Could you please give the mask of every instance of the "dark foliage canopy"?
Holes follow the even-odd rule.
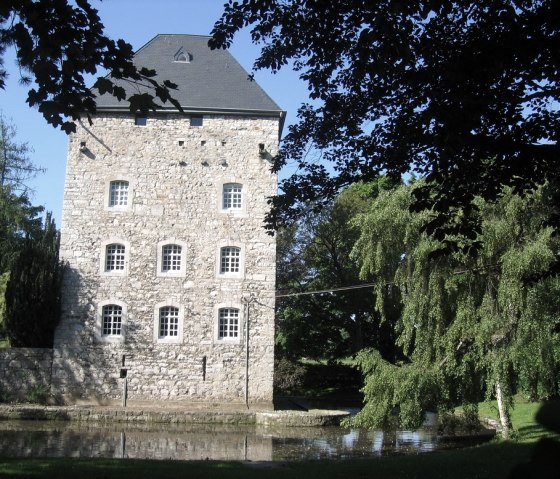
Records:
[[[308,84],[311,102],[299,108],[299,122],[290,128],[274,166],[279,171],[289,160],[299,163],[299,172],[282,182],[282,194],[276,198],[269,220],[271,227],[301,215],[311,204],[321,206],[345,186],[359,180],[369,181],[383,172],[396,179],[409,172],[426,178],[426,182],[414,189],[413,209],[431,209],[435,213],[425,229],[441,241],[460,235],[468,241],[474,240],[481,227],[475,220],[473,197],[495,200],[505,184],[522,193],[547,179],[555,182],[560,179],[558,139],[560,135],[560,2],[553,0],[377,0],[364,2],[360,0],[256,0],[229,1],[221,19],[214,25],[211,47],[229,47],[237,31],[250,25],[253,42],[264,45],[254,68],[276,70],[291,64]],[[321,151],[320,162],[309,151]],[[447,246],[455,250],[459,243],[451,240]]]
[[[50,213],[47,213],[44,224],[39,232],[34,236],[28,235],[11,269],[5,295],[6,303],[6,309],[5,328],[12,347],[52,347],[54,336],[54,331],[60,315],[60,292],[63,269],[59,259],[59,251],[60,235]]]
[[[27,101],[30,106],[36,106],[50,124],[67,132],[75,131],[74,121],[96,111],[95,98],[97,94],[110,93],[119,99],[125,99],[125,90],[114,83],[115,78],[149,86],[154,94],[135,94],[126,99],[130,101],[131,109],[146,114],[149,110],[158,107],[154,101],[156,97],[164,103],[168,100],[179,109],[179,105],[171,98],[170,89],[177,87],[169,81],[159,82],[155,80],[156,71],[136,67],[133,63],[133,50],[131,45],[122,40],[113,41],[104,34],[104,28],[96,9],[92,8],[88,0],[3,0],[0,4],[0,88],[4,88],[7,71],[3,59],[6,48],[15,47],[21,80],[30,85]],[[100,76],[91,88],[86,86],[85,75],[96,75],[101,68],[111,72],[111,77]]]
[[[395,337],[391,326],[397,314],[385,309],[385,320],[381,322],[381,315],[375,309],[376,298],[372,288],[373,276],[360,275],[360,266],[352,257],[352,250],[361,232],[354,221],[361,215],[367,212],[380,192],[397,187],[383,177],[379,181],[367,184],[357,183],[341,192],[333,204],[314,215],[309,215],[297,224],[278,229],[277,254],[277,287],[280,291],[276,315],[276,355],[294,358],[326,359],[330,361],[351,356],[365,347],[374,347],[382,353],[385,359],[394,360],[399,354],[398,348],[394,348]]]
[[[10,269],[13,262],[17,257],[25,241],[26,236],[37,234],[41,227],[41,219],[40,215],[43,211],[43,206],[33,206],[28,197],[24,194],[15,194],[10,186],[0,186],[0,274]]]

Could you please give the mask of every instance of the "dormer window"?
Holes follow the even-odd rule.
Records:
[[[189,63],[191,62],[193,57],[192,56],[189,52],[185,51],[181,47],[178,51],[174,56],[174,62],[185,63]]]

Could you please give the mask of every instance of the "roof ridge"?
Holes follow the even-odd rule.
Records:
[[[155,35],[155,36],[145,43],[134,52],[134,55],[138,54],[141,50],[151,43],[155,41],[158,37],[167,36],[176,36],[195,37],[206,38],[210,39],[212,35],[194,34],[188,34],[166,33],[159,33]]]
[[[229,50],[220,49],[212,50],[208,45],[209,35],[177,34],[158,34],[141,47],[134,55],[134,63],[138,66],[142,66],[156,71],[158,80],[168,80],[178,85],[178,89],[173,91],[172,95],[183,107],[187,107],[191,111],[221,111],[235,114],[276,115],[283,116],[284,112],[251,76]],[[119,101],[111,95],[105,94],[98,97],[98,111],[128,109],[129,103],[125,101]],[[127,97],[134,93],[150,92],[148,86],[132,85],[123,81],[115,81],[125,89]],[[176,54],[182,47],[191,57],[188,62],[176,62]],[[176,109],[166,102],[163,109],[168,110]]]

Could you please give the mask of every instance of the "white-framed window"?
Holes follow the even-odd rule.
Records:
[[[161,241],[158,243],[157,260],[157,276],[166,277],[181,277],[185,276],[186,266],[186,247],[185,242],[173,239]]]
[[[178,331],[179,309],[175,307],[171,306],[164,306],[159,309],[159,338],[178,337]]]
[[[129,196],[128,198],[129,190],[129,182],[124,180],[110,181],[109,202],[109,207],[123,207],[128,206]]]
[[[122,332],[122,307],[118,305],[114,304],[110,304],[102,307],[102,336],[121,336]]]
[[[176,272],[181,270],[182,256],[182,246],[175,244],[167,244],[162,247],[162,272],[166,273],[169,272]]]
[[[242,207],[242,184],[238,183],[226,183],[223,185],[222,202],[222,209],[225,211],[241,211]]]
[[[125,261],[126,249],[123,244],[115,243],[106,245],[105,264],[105,272],[120,271],[125,271]]]
[[[222,308],[219,310],[218,325],[218,340],[239,339],[239,309],[235,308]]]
[[[241,305],[236,303],[223,303],[215,305],[215,341],[219,343],[224,342],[237,343],[241,342],[243,335],[243,310]]]
[[[173,301],[164,301],[156,305],[154,311],[154,341],[160,343],[181,343],[183,340],[183,307]]]
[[[102,242],[100,260],[100,274],[104,276],[126,276],[128,271],[129,247],[129,242],[123,240],[119,238],[113,238]]]
[[[245,216],[247,209],[246,202],[246,187],[243,183],[232,177],[233,178],[225,178],[217,182],[218,208],[219,212],[237,216]]]
[[[217,249],[216,262],[216,274],[218,277],[225,278],[238,279],[244,277],[245,263],[245,248],[243,243],[226,240],[220,241]]]
[[[239,274],[240,270],[240,260],[241,248],[234,246],[227,246],[221,248],[220,257],[220,274]]]
[[[120,342],[124,341],[127,315],[127,307],[123,302],[116,300],[106,300],[108,301],[103,301],[98,304],[97,321],[97,336],[100,341],[107,342]]]
[[[104,209],[113,212],[123,212],[131,209],[133,194],[133,185],[131,181],[123,178],[114,177],[106,180],[106,183],[104,197]]]

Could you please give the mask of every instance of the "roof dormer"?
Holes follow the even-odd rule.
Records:
[[[191,54],[182,47],[175,53],[173,62],[184,63],[189,63],[191,62],[193,58],[192,54]]]

